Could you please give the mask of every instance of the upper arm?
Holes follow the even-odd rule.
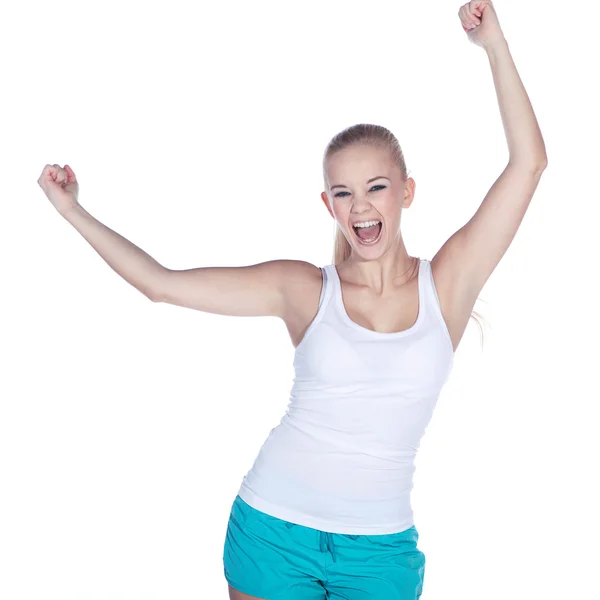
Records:
[[[543,168],[533,169],[516,164],[509,164],[492,186],[473,217],[447,240],[432,260],[432,265],[437,262],[439,270],[448,281],[447,285],[452,286],[454,299],[472,305],[486,282],[512,242],[521,223],[539,182]]]
[[[292,260],[273,260],[252,265],[237,267],[204,267],[185,270],[166,270],[153,299],[159,302],[163,302],[211,313],[234,316],[277,316],[283,318],[290,292],[298,282],[309,263]],[[311,265],[315,269],[319,268]]]

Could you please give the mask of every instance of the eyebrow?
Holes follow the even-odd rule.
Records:
[[[392,181],[388,178],[383,176],[377,176],[375,177],[370,179],[366,182],[367,184],[372,182],[380,178],[384,178],[391,182]],[[330,186],[330,190],[333,190],[335,188],[346,187],[348,186],[338,184],[331,187]]]

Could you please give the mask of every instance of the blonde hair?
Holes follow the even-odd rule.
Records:
[[[391,131],[382,126],[371,124],[356,124],[345,129],[334,136],[326,147],[323,158],[323,178],[327,186],[326,162],[328,158],[340,151],[353,145],[363,145],[384,148],[390,151],[396,163],[400,170],[403,181],[408,179],[406,164],[402,150],[397,139]],[[340,228],[336,225],[333,255],[333,264],[337,265],[348,259],[351,254],[351,246]],[[484,316],[473,310],[470,317],[474,319],[480,327],[481,339],[483,346],[483,329],[481,321],[485,321]]]

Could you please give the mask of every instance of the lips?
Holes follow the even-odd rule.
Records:
[[[357,220],[351,223],[351,227],[353,227],[358,223],[362,223],[372,221],[378,221],[382,222],[382,220],[377,217],[372,217],[374,218],[363,218],[359,220]]]
[[[372,245],[377,244],[382,235],[383,223],[380,219],[378,225],[367,228],[361,229],[354,227],[352,229],[355,235],[357,240],[361,245],[368,246]],[[358,231],[361,231],[362,237],[359,235]]]

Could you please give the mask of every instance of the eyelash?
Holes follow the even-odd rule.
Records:
[[[349,192],[339,192],[335,194],[334,197],[342,197],[341,194],[346,194]],[[388,186],[378,185],[376,185],[371,188],[372,189],[378,187],[384,189]]]

